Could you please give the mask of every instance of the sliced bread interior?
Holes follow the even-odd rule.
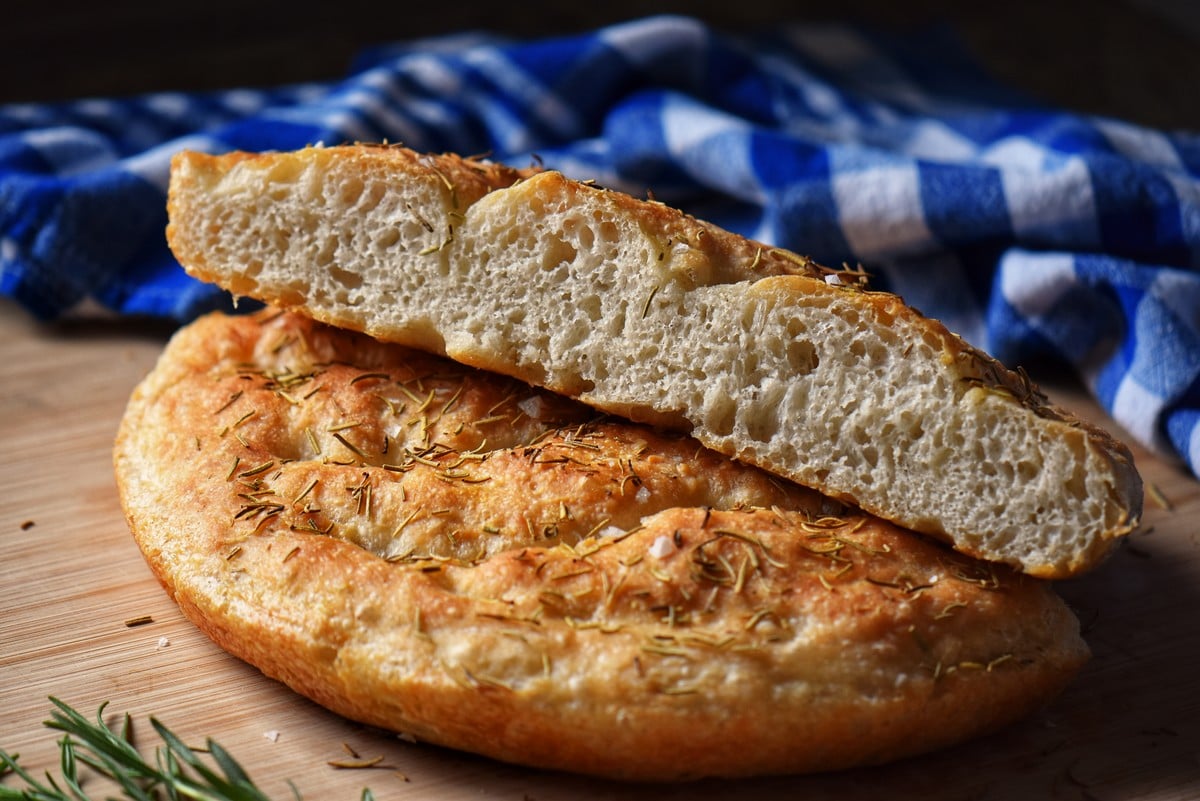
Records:
[[[384,340],[415,346],[565,394],[614,414],[688,432],[705,445],[902,525],[946,540],[962,552],[1049,579],[1077,574],[1092,567],[1139,521],[1142,484],[1128,450],[1110,435],[1053,406],[1023,373],[1014,373],[891,294],[864,290],[855,273],[824,268],[806,258],[746,239],[657,203],[573,181],[555,172],[520,172],[453,156],[421,155],[399,147],[347,146],[258,155],[181,153],[172,165],[168,243],[189,273],[231,290]]]

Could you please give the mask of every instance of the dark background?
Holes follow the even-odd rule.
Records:
[[[1039,99],[1064,108],[1115,116],[1161,129],[1200,129],[1200,4],[1184,0],[1064,0],[976,2],[857,0],[731,0],[716,4],[676,2],[650,6],[625,0],[560,0],[554,3],[411,2],[369,3],[351,0],[315,5],[212,0],[201,6],[151,0],[94,2],[25,0],[11,5],[0,23],[0,103],[119,95],[158,90],[198,90],[334,79],[344,75],[355,53],[367,45],[471,29],[484,29],[522,37],[575,32],[656,12],[687,13],[729,30],[747,30],[788,20],[860,22],[892,30],[918,29],[938,23],[957,29],[965,46],[997,77]]]

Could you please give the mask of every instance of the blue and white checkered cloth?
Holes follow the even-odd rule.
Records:
[[[534,161],[638,195],[646,192],[733,230],[834,264],[861,263],[886,287],[1006,362],[1066,365],[1081,375],[1118,422],[1140,442],[1200,469],[1200,135],[1157,131],[1115,120],[1042,108],[991,83],[945,42],[896,41],[845,26],[787,27],[754,37],[729,36],[688,17],[653,17],[574,36],[522,42],[471,34],[386,46],[365,53],[345,80],[323,84],[199,94],[163,93],[120,99],[0,106],[0,290],[43,319],[59,316],[87,301],[124,314],[165,316],[181,321],[228,302],[223,294],[184,275],[164,245],[164,197],[170,154],[183,147],[208,151],[290,149],[317,142],[398,141],[416,149],[484,153],[521,167]]]

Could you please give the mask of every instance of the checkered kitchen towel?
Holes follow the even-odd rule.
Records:
[[[1117,420],[1141,441],[1200,470],[1200,138],[1034,106],[990,83],[943,42],[895,41],[841,26],[783,28],[754,38],[729,36],[686,17],[653,17],[571,37],[514,42],[473,34],[387,46],[365,53],[346,79],[334,83],[192,95],[165,93],[122,99],[0,106],[0,290],[40,317],[54,318],[88,301],[121,313],[160,315],[182,321],[227,302],[221,294],[184,276],[164,245],[164,195],[170,153],[184,147],[209,151],[291,149],[318,142],[397,140],[418,149],[484,153],[521,167],[537,159],[570,175],[668,201],[729,228],[834,264],[862,262],[887,287],[1008,363],[1068,365],[1082,376]]]

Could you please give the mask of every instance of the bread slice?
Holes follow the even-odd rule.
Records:
[[[805,258],[744,239],[664,206],[566,179],[556,172],[522,173],[451,156],[420,155],[399,147],[349,146],[257,155],[179,154],[173,163],[169,199],[168,243],[189,273],[232,290],[385,340],[416,346],[572,396],[605,411],[688,432],[705,445],[910,528],[947,540],[964,553],[1005,563],[1040,577],[1068,577],[1092,567],[1138,522],[1143,494],[1130,452],[1110,436],[1051,405],[1024,374],[1014,373],[890,294],[865,291],[854,273],[826,269]]]
[[[1089,656],[1076,619],[1049,584],[975,559],[705,449],[689,438],[619,421],[520,382],[291,315],[269,311],[251,316],[208,316],[179,331],[131,398],[115,444],[115,472],[128,522],[148,563],[186,615],[223,648],[343,716],[510,762],[618,778],[659,780],[831,770],[940,748],[1015,720],[1053,699]]]

